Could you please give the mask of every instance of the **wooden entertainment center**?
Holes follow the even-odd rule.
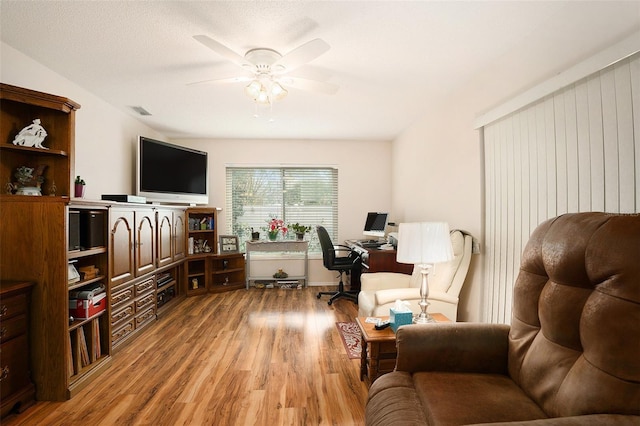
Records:
[[[0,83],[0,178],[4,185],[14,181],[15,170],[22,166],[44,166],[44,181],[41,186],[42,196],[16,195],[9,184],[0,196],[0,276],[3,294],[15,282],[31,283],[28,325],[29,344],[25,346],[9,345],[2,347],[2,363],[21,358],[29,360],[16,368],[6,366],[7,375],[27,375],[35,385],[35,399],[57,401],[69,399],[110,366],[112,354],[187,295],[233,290],[244,287],[244,256],[240,253],[218,255],[217,250],[216,209],[97,201],[71,198],[74,157],[75,112],[81,106],[68,99]],[[189,228],[189,219],[209,214],[213,219],[210,231],[197,231],[198,238],[207,238],[211,251],[194,255],[188,255],[188,237],[197,234]],[[38,117],[48,134],[43,143],[48,149],[14,145],[12,141],[17,133]],[[17,398],[3,380],[1,417],[11,411],[24,409],[30,403],[23,397]],[[94,297],[86,310],[79,316],[70,315],[79,299],[94,292],[99,295],[103,286],[105,298]],[[187,286],[199,267],[202,286],[197,292]],[[13,299],[23,302],[25,298],[2,299],[2,309],[15,310]],[[2,326],[11,319],[1,315]],[[22,351],[18,358],[13,351]]]

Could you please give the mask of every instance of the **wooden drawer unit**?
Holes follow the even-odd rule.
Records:
[[[6,342],[20,335],[27,333],[28,321],[26,313],[18,313],[16,316],[8,318],[7,320],[3,320],[0,329],[0,343]]]
[[[134,285],[135,292],[135,296],[138,297],[155,289],[155,282],[153,277]]]
[[[111,342],[114,349],[115,348],[134,332],[135,328],[135,323],[134,318],[130,318],[129,320],[117,329],[112,332]]]
[[[133,303],[127,305],[123,308],[115,312],[112,312],[111,317],[111,323],[112,329],[119,327],[122,323],[130,319],[135,314],[135,309]]]
[[[143,311],[135,317],[135,325],[136,329],[140,328],[145,325],[149,322],[155,319],[155,305],[152,305],[145,310]]]
[[[151,293],[147,295],[142,297],[137,300],[136,300],[135,304],[136,310],[135,308],[136,313],[138,313],[145,309],[147,307],[151,305],[155,305],[155,294]]]
[[[116,287],[112,293],[111,300],[111,325],[112,347],[116,347],[125,341],[140,329],[155,319],[156,305],[155,277],[151,276],[137,281],[133,281]]]
[[[131,286],[122,290],[113,293],[111,297],[111,305],[112,309],[116,309],[125,304],[133,301],[134,297],[134,290]]]
[[[1,281],[0,286],[0,405],[0,419],[12,411],[22,412],[35,401],[35,388],[31,380],[30,366],[29,331],[29,312],[30,294],[33,284],[29,282],[15,281]]]

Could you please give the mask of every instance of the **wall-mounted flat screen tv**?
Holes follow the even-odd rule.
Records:
[[[137,153],[136,194],[145,197],[152,202],[163,202],[181,204],[208,204],[209,199],[208,194],[208,163],[207,152],[201,151],[148,138],[143,136],[138,136]]]

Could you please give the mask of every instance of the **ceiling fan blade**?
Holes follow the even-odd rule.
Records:
[[[308,65],[302,65],[290,74],[282,72],[278,72],[277,70],[272,73],[275,77],[282,77],[285,75],[295,78],[299,78],[318,81],[328,81],[332,77],[331,73],[322,69]]]
[[[278,81],[286,86],[302,90],[313,92],[324,93],[322,94],[332,95],[336,94],[339,89],[338,85],[331,83],[305,79],[296,77],[284,77],[278,80]]]
[[[273,64],[274,65],[285,66],[285,72],[288,72],[315,59],[330,49],[330,47],[326,42],[321,39],[314,39],[298,47],[282,57]]]
[[[240,66],[246,66],[253,67],[253,65],[249,62],[242,56],[220,43],[205,35],[194,35],[193,38],[218,54],[224,57],[234,63]]]
[[[187,82],[187,86],[197,85],[204,84],[222,84],[231,83],[246,82],[250,81],[254,79],[254,77],[246,76],[241,76],[237,77],[234,77],[218,79],[210,79],[188,83]]]

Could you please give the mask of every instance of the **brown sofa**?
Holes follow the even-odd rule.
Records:
[[[380,377],[371,385],[366,410],[366,425],[458,425],[481,424],[538,425],[640,425],[640,215],[612,215],[601,213],[577,213],[563,215],[545,222],[534,231],[523,253],[520,270],[515,284],[511,325],[468,323],[402,326],[397,333],[398,358],[395,371]]]

